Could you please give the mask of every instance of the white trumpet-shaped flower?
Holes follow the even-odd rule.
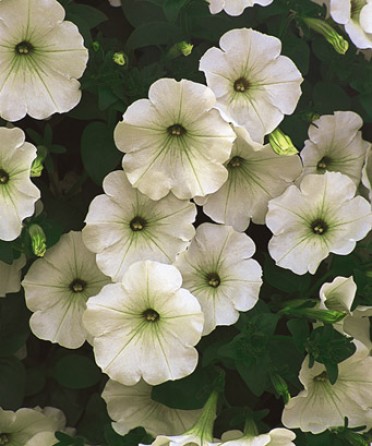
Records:
[[[346,255],[353,251],[358,241],[365,237],[371,228],[372,217],[370,203],[360,196],[355,196],[356,186],[350,178],[338,172],[327,172],[323,175],[308,175],[303,178],[299,188],[291,186],[280,196],[269,201],[269,210],[266,216],[266,224],[273,234],[268,246],[269,252],[277,265],[291,270],[297,274],[315,273],[321,261],[331,253]]]
[[[205,73],[207,84],[214,92],[217,98],[216,106],[227,121],[246,128],[254,141],[262,143],[265,135],[273,131],[283,119],[285,115],[293,114],[301,94],[300,84],[303,80],[301,74],[295,65],[288,57],[281,55],[281,42],[278,38],[250,29],[243,28],[230,30],[222,36],[219,43],[220,48],[213,47],[207,50],[200,60],[200,70]]]
[[[83,39],[75,25],[68,21],[64,21],[65,12],[58,0],[3,0],[0,5],[0,117],[10,121],[16,121],[22,118],[27,114],[35,119],[44,119],[56,112],[62,113],[70,110],[79,103],[81,96],[80,83],[76,80],[81,77],[85,69],[88,58],[88,52],[83,43]]]
[[[90,205],[89,211],[86,218],[86,225],[82,232],[85,245],[93,252],[97,253],[96,259],[98,267],[115,281],[120,281],[130,264],[143,259],[154,260],[166,263],[173,263],[177,253],[185,249],[195,234],[193,223],[196,215],[196,208],[194,204],[185,200],[179,200],[171,193],[158,201],[154,201],[131,186],[122,170],[110,173],[103,181],[103,187],[105,194],[94,198]]]
[[[181,288],[182,280],[181,273],[173,266],[147,260],[134,263],[126,271],[121,282],[105,286],[98,295],[89,299],[83,319],[84,325],[93,338],[94,353],[97,363],[110,378],[125,385],[135,385],[142,378],[151,385],[156,385],[169,380],[175,380],[193,373],[198,361],[198,352],[194,347],[200,340],[203,328],[204,317],[197,299],[186,289]]]
[[[153,200],[158,200],[172,191],[175,196],[181,199],[189,199],[197,195],[202,196],[217,191],[227,179],[227,171],[223,164],[229,157],[235,135],[230,127],[213,108],[216,101],[213,91],[204,85],[186,80],[177,81],[173,79],[163,78],[152,84],[149,90],[149,99],[140,99],[131,104],[123,115],[123,121],[119,122],[113,134],[117,147],[126,154],[123,159],[123,167],[131,184]]]

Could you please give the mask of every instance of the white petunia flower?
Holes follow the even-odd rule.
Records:
[[[201,415],[192,427],[182,434],[174,436],[170,435],[159,435],[151,445],[152,446],[218,446],[222,444],[221,441],[213,439],[213,427],[216,416],[216,407],[218,396],[217,392],[212,392],[212,393],[203,407]],[[138,446],[146,446],[141,444]]]
[[[44,257],[37,260],[32,264],[22,283],[25,290],[25,299],[27,307],[35,313],[31,316],[30,323],[31,330],[38,338],[48,340],[67,348],[75,349],[80,347],[86,340],[86,332],[82,325],[82,315],[86,308],[86,302],[89,297],[98,293],[103,286],[110,281],[97,267],[95,261],[95,255],[84,246],[80,232],[72,231],[63,235],[57,244],[48,249]]]
[[[218,190],[227,179],[227,171],[223,164],[229,157],[235,135],[232,129],[220,116],[217,110],[212,110],[216,100],[212,91],[204,85],[186,80],[178,82],[173,79],[163,78],[152,84],[149,90],[149,99],[140,99],[129,106],[123,116],[123,121],[118,123],[114,133],[114,137],[117,147],[126,154],[123,159],[123,167],[131,184],[153,200],[158,200],[171,191],[180,199],[189,199],[197,195],[203,196]]]
[[[247,129],[254,141],[262,143],[265,135],[273,131],[283,119],[285,115],[293,113],[301,94],[300,84],[303,80],[301,74],[294,64],[288,57],[280,55],[281,49],[281,42],[278,38],[263,34],[255,30],[243,28],[230,30],[222,36],[219,42],[221,49],[214,47],[207,50],[200,60],[200,68],[205,74],[208,86],[213,90],[217,98],[216,106],[226,120]]]
[[[372,48],[372,0],[330,0],[330,5],[329,7],[331,16],[334,21],[345,26],[345,30],[356,47],[361,49]]]
[[[35,435],[41,432],[55,432],[59,426],[53,418],[47,416],[38,410],[27,408],[21,408],[15,412],[6,410],[0,409],[0,444],[10,446],[19,446],[28,444],[27,442]]]
[[[98,267],[115,281],[120,281],[129,265],[137,261],[145,259],[168,263],[173,263],[177,253],[185,249],[195,234],[193,223],[196,215],[196,206],[190,202],[178,199],[170,193],[159,201],[155,202],[132,187],[122,170],[109,173],[103,181],[103,187],[106,194],[95,197],[91,203],[86,219],[86,226],[82,231],[84,244],[93,252],[97,253],[96,259]]]
[[[254,6],[256,4],[262,6],[267,6],[271,4],[274,0],[207,0],[209,4],[209,9],[212,14],[217,14],[223,10],[229,15],[233,16],[237,16],[242,14],[245,8]]]
[[[121,0],[109,0],[110,5],[114,7],[120,7],[121,5]]]
[[[320,297],[321,306],[322,308],[342,312],[350,313],[352,304],[354,300],[357,288],[356,284],[352,276],[348,277],[349,278],[338,276],[330,283],[324,283],[320,289],[319,293]]]
[[[5,297],[9,293],[13,293],[18,292],[21,288],[21,271],[26,263],[26,259],[24,255],[21,255],[18,259],[14,260],[12,264],[8,264],[4,262],[0,261],[0,297]]]
[[[46,431],[47,432],[42,432],[38,433],[25,443],[24,446],[55,446],[56,444],[60,444],[58,439],[56,437],[54,432]]]
[[[231,225],[236,231],[244,231],[248,228],[251,218],[255,224],[264,224],[267,211],[268,200],[282,194],[285,190],[301,173],[302,166],[299,156],[293,155],[284,157],[276,154],[269,145],[263,145],[253,142],[246,131],[241,128],[236,128],[237,138],[234,144],[230,158],[226,165],[228,172],[228,179],[218,191],[203,198],[196,197],[194,201],[198,204],[203,206],[203,211],[216,222]]]
[[[229,431],[223,434],[222,437],[223,442],[220,446],[295,446],[292,440],[296,439],[296,435],[291,431],[287,429],[281,428],[276,428],[265,434],[258,435],[250,434],[244,434],[240,432],[240,435],[238,435],[238,431]]]
[[[312,368],[308,367],[309,357],[304,358],[299,377],[304,389],[295,397],[291,398],[285,407],[282,416],[282,423],[289,428],[298,428],[305,432],[310,432],[317,434],[331,428],[342,427],[347,416],[349,428],[366,425],[368,430],[372,425],[372,411],[371,407],[372,391],[372,358],[369,354],[369,350],[365,348],[359,348],[351,357],[338,364],[338,378],[333,385],[329,382],[324,364],[315,362]]]
[[[327,172],[323,175],[306,175],[300,185],[300,189],[295,186],[291,186],[279,197],[269,200],[269,210],[266,217],[266,224],[273,234],[268,246],[271,257],[275,260],[277,265],[292,270],[295,274],[315,273],[321,261],[327,257],[330,252],[340,255],[346,255],[353,251],[358,241],[365,237],[371,228],[371,206],[365,199],[359,196],[355,197],[356,187],[350,178],[338,172]]]
[[[182,280],[180,272],[173,266],[147,260],[134,263],[127,270],[121,282],[105,286],[97,296],[89,299],[83,321],[86,328],[93,337],[94,352],[97,363],[109,377],[125,385],[134,385],[142,378],[151,385],[156,385],[169,380],[175,380],[193,373],[198,361],[198,352],[193,346],[199,342],[202,333],[204,318],[197,300],[189,291],[181,288]]]
[[[16,121],[22,118],[27,114],[35,119],[44,119],[56,112],[62,113],[70,110],[78,104],[81,97],[80,84],[76,79],[81,77],[85,69],[88,57],[88,51],[83,45],[83,39],[74,23],[64,21],[65,11],[57,0],[2,0],[0,7],[0,64],[2,68],[0,75],[0,116],[4,119],[11,121]]]
[[[337,111],[332,115],[325,115],[314,121],[309,128],[309,140],[305,141],[305,145],[300,154],[303,161],[304,169],[303,175],[314,173],[322,174],[326,171],[337,171],[349,176],[354,181],[357,186],[360,183],[362,170],[366,154],[371,145],[362,139],[361,132],[359,131],[363,124],[363,122],[359,115],[350,111]]]
[[[239,311],[247,311],[254,307],[258,299],[259,291],[262,284],[262,270],[258,262],[251,258],[255,250],[254,242],[245,234],[234,231],[232,227],[205,223],[197,228],[195,237],[192,241],[188,250],[181,253],[177,258],[175,264],[180,271],[183,279],[183,286],[191,292],[199,301],[205,316],[203,335],[209,334],[218,325],[232,325],[239,319]]]
[[[115,431],[121,435],[125,435],[132,429],[141,426],[149,433],[154,436],[166,432],[170,435],[176,435],[190,428],[196,421],[200,415],[201,410],[181,410],[171,408],[152,399],[151,394],[152,387],[142,380],[132,386],[125,386],[109,379],[102,394],[102,398],[106,401],[108,413],[113,422],[112,426]]]
[[[357,290],[357,286],[352,276],[347,278],[338,276],[332,282],[323,284],[319,292],[320,296],[320,308],[339,311],[347,314],[341,321],[334,324],[334,328],[343,334],[352,337],[366,346],[370,351],[372,348],[372,343],[370,339],[370,325],[369,318],[372,314],[372,307],[358,305],[352,312],[351,309]]]
[[[30,178],[31,166],[33,161],[36,157],[36,149],[32,144],[25,142],[25,136],[23,131],[18,128],[8,128],[2,127],[0,130],[0,234],[0,240],[10,241],[15,239],[21,234],[22,228],[22,221],[33,214],[35,209],[35,203],[40,197],[40,191],[32,182]]]
[[[365,162],[362,171],[362,182],[363,186],[367,189],[367,193],[366,196],[368,196],[370,202],[372,203],[372,145],[368,151],[367,150]]]

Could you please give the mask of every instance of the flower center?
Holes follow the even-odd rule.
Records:
[[[243,160],[244,159],[238,156],[236,156],[232,158],[228,164],[228,167],[235,168],[241,167]]]
[[[322,235],[327,232],[328,228],[328,226],[325,221],[321,219],[317,219],[311,223],[311,228],[314,234],[321,235]]]
[[[9,175],[5,170],[1,169],[0,170],[0,185],[2,185],[8,183],[9,179]]]
[[[323,157],[318,163],[317,166],[317,170],[323,172],[328,168],[331,162],[331,159],[327,157]]]
[[[212,273],[208,273],[206,276],[206,280],[209,286],[216,288],[220,285],[221,281],[221,280],[218,274],[213,272]]]
[[[167,128],[167,131],[170,136],[180,137],[184,135],[186,133],[186,129],[180,124],[177,123],[177,124],[172,125]]]
[[[242,93],[248,90],[250,86],[250,85],[249,81],[245,78],[243,77],[241,77],[235,81],[233,86],[235,91],[241,93]]]
[[[5,445],[9,443],[10,441],[9,435],[5,433],[1,433],[0,436],[0,445]]]
[[[25,41],[21,41],[23,42],[18,43],[15,48],[16,53],[17,53],[20,55],[28,55],[32,53],[34,49],[33,45],[29,42]]]
[[[73,280],[69,286],[70,290],[75,293],[79,293],[84,291],[87,285],[87,284],[84,280],[77,278]]]
[[[142,314],[143,318],[148,322],[153,323],[158,321],[160,317],[159,313],[152,309],[146,309]]]
[[[324,371],[322,373],[314,377],[313,380],[317,382],[324,382],[328,381],[328,378],[327,373],[328,372]]]
[[[145,219],[139,216],[136,216],[131,220],[130,225],[131,230],[135,232],[143,230],[147,225],[147,223]]]

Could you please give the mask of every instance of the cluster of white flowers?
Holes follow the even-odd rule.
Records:
[[[241,312],[249,311],[257,303],[262,283],[262,267],[253,258],[256,243],[244,232],[251,222],[267,226],[272,233],[267,249],[277,265],[298,274],[315,274],[321,262],[331,253],[346,255],[370,232],[372,223],[371,203],[358,192],[361,181],[371,199],[371,145],[361,137],[362,120],[355,112],[341,111],[320,117],[309,126],[309,137],[299,155],[280,156],[263,140],[296,108],[301,92],[302,75],[292,61],[281,53],[281,40],[250,28],[228,30],[221,38],[218,47],[209,48],[201,58],[199,68],[205,75],[206,85],[187,80],[159,79],[151,85],[147,98],[137,100],[128,107],[113,133],[117,148],[124,153],[121,171],[110,172],[103,180],[103,194],[96,196],[90,204],[83,231],[70,231],[30,266],[22,282],[26,304],[31,313],[30,328],[38,338],[75,350],[88,341],[93,347],[96,363],[110,378],[103,392],[115,430],[121,434],[142,425],[156,438],[152,445],[292,446],[296,434],[286,429],[275,429],[263,435],[249,431],[215,440],[213,432],[217,396],[212,395],[203,410],[186,411],[173,409],[151,400],[151,386],[186,377],[194,371],[199,361],[197,343],[217,327],[235,324]],[[64,10],[56,0],[1,0],[0,11],[0,117],[14,122],[28,115],[39,120],[73,109],[81,98],[79,79],[85,68],[88,55],[76,26],[64,19]],[[321,288],[320,308],[344,311],[348,316],[335,328],[356,340],[357,352],[339,365],[339,376],[335,385],[329,382],[324,365],[316,363],[311,369],[305,358],[299,377],[305,389],[287,403],[281,420],[286,427],[316,433],[342,425],[346,415],[350,426],[372,426],[372,369],[367,332],[370,308],[360,306],[350,311],[356,288],[352,278],[339,277]],[[40,192],[30,179],[32,163],[38,153],[19,128],[0,128],[0,240],[12,241],[21,235],[25,219],[33,215]],[[0,444],[53,445],[55,431],[65,428],[35,409],[21,409],[17,412],[0,411]],[[361,49],[372,43],[371,1],[359,1],[357,10],[346,11],[346,2],[330,2],[330,15],[342,25]],[[0,261],[0,296],[20,290],[21,271],[26,262],[23,254],[11,266]],[[247,6],[268,5],[273,1],[209,0],[210,12],[240,15]],[[194,227],[198,204],[213,221]],[[41,9],[48,8],[48,20],[44,20]]]

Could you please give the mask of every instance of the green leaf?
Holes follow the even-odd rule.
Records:
[[[167,22],[153,22],[139,25],[130,35],[126,43],[127,50],[133,50],[135,49],[153,45],[171,45],[185,39],[185,35],[181,33],[180,29],[174,24]]]
[[[94,361],[87,357],[77,354],[68,354],[59,359],[54,368],[52,374],[59,384],[65,387],[73,389],[82,389],[90,387],[96,384],[100,381],[102,375],[100,370],[97,366]]]
[[[313,98],[315,111],[320,114],[332,113],[337,110],[350,110],[351,102],[350,98],[341,87],[334,83],[330,82],[324,82],[322,81],[317,83],[314,87],[313,92]]]
[[[186,410],[190,410],[202,408],[213,390],[219,376],[214,368],[200,368],[187,377],[176,381],[170,381],[152,388],[152,399],[162,403],[169,407]]]
[[[145,0],[126,0],[122,2],[122,7],[124,14],[126,18],[132,26],[136,28],[149,22],[158,21],[167,21],[160,3],[156,4],[153,2]]]
[[[356,350],[356,346],[352,342],[352,338],[343,335],[337,331],[330,325],[326,325],[317,328],[313,330],[305,345],[306,351],[310,354],[311,359],[326,365],[338,364],[353,355]]]
[[[110,419],[107,413],[106,404],[99,394],[93,393],[89,399],[82,419],[79,423],[77,427],[78,432],[86,438],[91,442],[95,444],[100,444],[104,442],[104,426],[109,423],[110,423]]]
[[[308,44],[302,39],[297,37],[291,33],[287,33],[282,40],[283,48],[282,53],[291,59],[296,65],[303,75],[307,74],[309,69],[310,51]]]
[[[311,281],[311,275],[307,274],[299,276],[290,271],[286,269],[281,268],[275,265],[274,261],[267,254],[265,257],[263,272],[264,281],[268,283],[273,287],[286,293],[303,292],[309,288]]]
[[[25,343],[29,335],[29,327],[28,323],[29,319],[29,312],[25,305],[23,296],[20,294],[14,294],[5,299],[0,299],[0,356],[7,356],[16,353]]]
[[[105,123],[96,121],[89,124],[84,129],[81,141],[81,154],[84,167],[90,177],[99,185],[100,185],[104,177],[118,165],[123,155],[116,147],[114,143],[112,130]]]
[[[78,25],[84,22],[90,30],[108,19],[106,15],[99,10],[91,6],[84,4],[78,4],[73,2],[68,5],[66,9],[66,19],[71,21]]]
[[[163,10],[166,17],[168,21],[172,22],[176,21],[180,12],[180,11],[185,4],[188,0],[164,0],[163,6]]]
[[[2,261],[8,264],[12,264],[14,258],[13,253],[13,242],[8,242],[1,240],[0,241],[0,261]]]
[[[17,410],[22,404],[25,391],[25,370],[23,365],[17,358],[9,356],[11,357],[6,357],[0,358],[0,407],[7,410]]]

